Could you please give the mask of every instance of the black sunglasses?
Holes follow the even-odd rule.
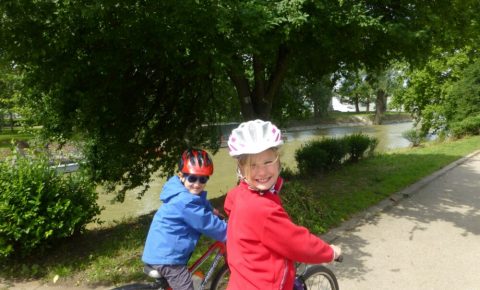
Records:
[[[209,177],[208,176],[204,176],[188,175],[184,175],[185,179],[190,183],[196,183],[197,181],[202,184],[206,184],[209,179]]]

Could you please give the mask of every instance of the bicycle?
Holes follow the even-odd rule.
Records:
[[[228,278],[228,268],[225,257],[226,253],[226,244],[221,242],[217,241],[212,244],[209,247],[189,268],[190,273],[192,273],[192,278],[194,281],[195,290],[200,289],[202,290],[206,288],[211,278],[213,278],[213,281],[218,280],[218,275]],[[144,273],[155,280],[154,282],[144,283],[136,283],[118,287],[111,290],[171,290],[165,278],[162,277],[154,268],[149,265],[144,265]],[[200,279],[195,274],[199,269],[210,257],[214,257],[206,272],[205,276]],[[216,273],[215,270],[223,258],[224,262],[225,262]],[[217,290],[214,283],[211,283],[210,290]]]
[[[228,266],[226,262],[226,244],[216,241],[208,248],[204,254],[189,267],[189,272],[194,273],[213,255],[213,260],[204,277],[199,282],[194,289],[206,289],[211,277],[212,279],[209,290],[226,290],[230,274]],[[293,290],[339,290],[338,282],[335,275],[330,269],[323,265],[310,265],[302,263],[296,263],[296,277]],[[165,278],[161,277],[159,273],[153,268],[146,265],[144,271],[150,278],[155,278],[154,282],[146,284],[132,284],[112,289],[113,290],[171,290]],[[222,258],[225,262],[218,271],[214,272]],[[343,262],[343,256],[336,258],[336,262]]]
[[[339,290],[338,282],[336,277],[330,269],[323,265],[310,265],[302,263],[296,263],[296,276],[293,290]],[[227,289],[228,279],[230,273],[227,265],[224,265],[217,273],[213,281],[210,289],[221,290]],[[340,256],[334,261],[339,262],[343,262],[343,256]]]

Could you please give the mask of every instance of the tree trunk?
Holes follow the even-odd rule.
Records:
[[[249,89],[248,80],[244,76],[234,70],[229,71],[229,76],[234,85],[236,89],[239,100],[242,115],[244,120],[254,119],[254,114],[252,102]]]
[[[288,49],[284,46],[280,46],[274,68],[270,73],[268,81],[265,78],[269,72],[261,56],[257,55],[252,55],[252,66],[254,75],[253,84],[253,88],[250,87],[246,72],[237,70],[236,68],[242,67],[239,57],[235,60],[233,66],[228,72],[230,78],[236,88],[241,107],[242,116],[245,121],[259,118],[265,120],[270,120],[273,101],[276,96],[284,78],[287,69],[288,55]]]
[[[384,90],[380,89],[378,91],[377,89],[376,104],[376,110],[374,122],[375,125],[379,125],[382,124],[383,117],[385,112],[386,112],[386,94]]]
[[[10,128],[13,133],[14,130],[14,122],[13,113],[11,112],[9,113],[10,121]]]
[[[314,118],[317,119],[321,117],[322,115],[322,113],[319,102],[318,101],[314,101],[313,103]]]
[[[359,96],[357,93],[354,98],[355,107],[356,113],[359,113],[360,112],[359,107]]]

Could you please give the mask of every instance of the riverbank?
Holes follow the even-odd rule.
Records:
[[[364,126],[373,125],[374,113],[332,113],[328,116],[320,119],[315,119],[294,121],[290,121],[283,127],[289,132],[330,128],[342,126],[342,127],[353,126]],[[381,125],[408,122],[412,122],[412,117],[406,113],[397,113],[392,112],[385,114]]]
[[[372,121],[374,117],[374,113],[357,113],[331,112],[329,115],[319,119],[289,121],[281,127],[287,132],[293,132],[307,130],[330,128],[342,126],[362,126],[373,125]],[[5,144],[11,144],[11,138],[14,142],[19,141],[28,144],[29,139],[34,137],[30,134],[13,134],[9,132],[5,132],[0,137],[4,135],[0,140],[0,160],[12,154],[11,153],[10,145]],[[60,159],[72,156],[78,157],[78,153],[75,148],[70,145],[72,144],[68,144],[59,148],[52,145],[48,149],[55,156]],[[383,124],[388,124],[406,122],[411,122],[412,119],[408,113],[398,113],[390,112],[385,114],[383,121]]]
[[[294,201],[294,206],[287,209],[296,220],[308,218],[308,222],[323,228],[317,234],[324,233],[369,207],[378,203],[428,175],[480,148],[480,136],[441,143],[430,143],[421,148],[403,149],[397,152],[381,154],[330,173],[307,178],[298,177],[282,194],[292,195],[295,190],[302,193],[301,205]],[[59,289],[82,289],[112,286],[126,283],[130,281],[141,281],[145,278],[141,270],[140,258],[146,233],[151,219],[151,213],[132,219],[120,221],[111,226],[88,231],[84,234],[64,242],[51,251],[48,255],[31,257],[25,260],[10,262],[2,265],[0,274],[3,279],[3,289],[23,289],[14,287],[28,281],[35,281],[39,284],[48,283]],[[212,200],[215,207],[222,208],[223,196]]]

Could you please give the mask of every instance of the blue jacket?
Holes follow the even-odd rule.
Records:
[[[144,263],[155,265],[186,265],[202,233],[216,240],[225,241],[226,237],[226,222],[214,215],[212,206],[206,198],[207,192],[205,191],[198,195],[191,194],[182,183],[178,176],[173,176],[166,182],[160,195],[160,198],[163,203],[152,220],[144,248],[142,259]]]

